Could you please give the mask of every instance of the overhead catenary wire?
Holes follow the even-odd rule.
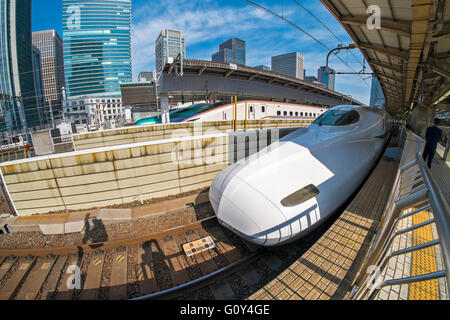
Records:
[[[312,39],[328,51],[332,50],[322,42],[305,30],[296,24],[280,15],[273,11],[261,5],[249,0],[243,0],[250,4],[270,14],[275,16],[280,19],[294,27],[302,32]],[[355,70],[346,62],[340,57],[339,57],[337,53],[333,53],[337,58],[356,74],[358,74],[359,73]],[[369,87],[367,83],[363,80],[361,75],[357,75],[359,76],[361,81],[368,87]]]
[[[316,16],[309,10],[306,8],[296,0],[293,0],[294,2],[302,8],[308,13],[322,25],[328,31],[342,44],[343,42],[331,29]],[[364,66],[358,59],[352,51],[350,51],[350,52],[357,62],[364,68]]]

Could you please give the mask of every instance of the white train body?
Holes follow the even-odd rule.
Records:
[[[353,106],[339,106],[331,109],[307,128],[300,129],[281,139],[278,144],[273,145],[225,169],[215,178],[210,189],[210,201],[221,224],[252,243],[265,246],[278,245],[298,239],[314,229],[346,201],[362,182],[373,167],[387,140],[392,124],[390,116],[384,111],[372,108]],[[346,114],[341,122],[349,124],[329,125],[323,123],[334,122],[332,116]]]
[[[286,103],[281,102],[255,101],[247,101],[247,120],[253,120],[276,119],[284,119],[288,120],[293,119],[297,119],[314,120],[327,110],[326,108],[311,106]],[[229,121],[234,119],[234,112],[235,104],[225,104],[212,109],[192,116],[183,120],[183,122],[196,121]],[[245,120],[246,103],[243,101],[238,101],[236,115],[237,120]]]
[[[261,120],[265,119],[306,120],[314,120],[327,110],[326,108],[280,102],[264,101],[252,101],[247,101],[247,107],[245,101],[238,101],[236,115],[236,120]],[[225,121],[230,121],[235,119],[235,104],[226,104],[219,102],[215,104],[199,103],[170,111],[170,122],[175,123],[188,122]],[[163,122],[160,115],[138,120],[135,124],[138,125],[159,124]]]

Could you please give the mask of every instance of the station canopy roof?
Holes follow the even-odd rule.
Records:
[[[343,26],[365,57],[380,83],[386,99],[386,110],[394,115],[407,112],[417,105],[423,105],[429,108],[448,109],[450,90],[450,1],[442,0],[320,0]],[[367,24],[368,19],[375,11],[368,12],[368,5],[377,5],[380,9],[380,28],[370,29]]]

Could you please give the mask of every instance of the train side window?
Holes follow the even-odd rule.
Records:
[[[284,111],[283,114],[285,116],[287,116],[287,111]]]
[[[301,112],[300,115],[301,116],[303,117],[303,112]]]
[[[292,111],[288,114],[291,116],[293,116],[293,112]]]
[[[263,107],[261,109],[263,113],[267,112],[265,110],[265,106],[261,106]]]
[[[295,116],[298,116],[298,112],[295,112]]]
[[[281,116],[281,111],[277,111],[277,115],[280,116]]]
[[[253,106],[250,106],[249,109],[250,113],[254,112],[253,111]]]

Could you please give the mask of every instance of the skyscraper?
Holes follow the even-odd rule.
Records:
[[[267,71],[271,71],[271,68],[265,65],[259,65],[254,67],[255,68],[261,69]]]
[[[40,53],[40,59],[42,82],[43,99],[46,106],[44,112],[47,118],[52,118],[54,119],[62,117],[62,88],[65,87],[63,51],[63,44],[61,39],[55,30],[45,30],[45,31],[32,32],[33,45],[39,49]],[[50,115],[50,108],[52,113]]]
[[[317,77],[313,76],[306,76],[304,80],[311,82],[316,82],[318,81]]]
[[[132,81],[131,61],[131,0],[63,0],[63,39],[66,92],[68,99],[84,96],[120,96],[120,84]]]
[[[376,77],[372,77],[371,91],[370,100],[370,106],[380,108],[384,108],[385,106],[385,98],[381,87]]]
[[[151,82],[154,76],[153,77],[153,72],[140,72],[138,76],[138,82]]]
[[[232,38],[224,42],[219,45],[219,51],[212,55],[212,62],[220,62],[236,64],[242,65],[246,65],[246,42],[237,38]]]
[[[278,73],[283,74],[299,79],[303,80],[304,74],[304,61],[303,57],[300,53],[296,52],[289,53],[280,55],[272,57],[272,71]]]
[[[36,99],[35,82],[33,68],[31,33],[31,0],[1,0],[0,5],[0,108],[0,131],[8,131],[37,126],[41,124],[38,110],[39,106]]]
[[[48,123],[44,111],[44,98],[42,81],[41,66],[41,53],[39,49],[33,45],[32,48],[32,58],[33,76],[35,91],[35,97],[39,119],[39,123],[41,126]]]
[[[335,86],[335,70],[332,69],[328,67],[328,75],[326,71],[327,66],[321,66],[318,70],[318,81],[323,84],[327,86],[328,89],[333,90],[334,90]]]
[[[162,30],[156,41],[155,49],[156,67],[156,72],[157,76],[161,73],[164,67],[167,62],[169,57],[175,58],[181,53],[184,59],[186,59],[186,54],[185,41],[182,32],[176,30],[166,29]]]

